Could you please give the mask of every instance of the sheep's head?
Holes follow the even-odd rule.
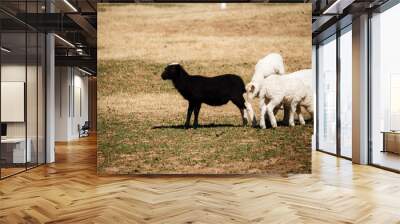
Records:
[[[258,96],[258,93],[259,91],[256,84],[252,82],[251,82],[246,85],[246,91],[249,98],[252,99]]]
[[[161,78],[164,80],[170,79],[171,80],[176,78],[179,77],[179,76],[183,69],[181,65],[177,63],[172,63],[168,65],[167,65],[164,70],[162,74],[161,73]]]

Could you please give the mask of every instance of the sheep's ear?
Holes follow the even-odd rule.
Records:
[[[253,93],[255,89],[255,86],[253,85],[251,85],[250,92]]]
[[[253,84],[249,83],[248,83],[245,88],[248,93],[250,93],[254,92],[255,88]]]
[[[182,75],[183,71],[182,66],[179,64],[175,66],[176,70],[176,72],[180,75]]]
[[[180,68],[179,70],[178,65],[169,65],[169,69],[172,73],[179,74],[180,72]]]

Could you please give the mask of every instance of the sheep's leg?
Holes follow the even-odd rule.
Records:
[[[245,106],[247,111],[247,115],[248,121],[252,123],[252,127],[255,127],[257,124],[257,122],[255,114],[251,104],[249,102],[245,102]]]
[[[185,124],[185,127],[186,129],[189,128],[190,125],[191,115],[194,109],[194,103],[190,102],[189,103],[189,104],[187,112],[187,116]]]
[[[299,104],[296,109],[296,112],[298,116],[300,124],[303,125],[305,125],[305,121],[303,116],[301,112],[301,108],[300,104]]]
[[[249,104],[249,98],[248,93],[244,93],[243,95],[244,101],[244,105],[247,112],[247,121],[251,123],[253,128],[257,126],[257,122],[255,114],[252,106],[250,102]]]
[[[198,126],[198,117],[201,106],[201,104],[196,104],[194,107],[194,113],[195,119],[194,117],[194,122],[193,126],[195,130]]]
[[[242,119],[243,125],[244,126],[246,126],[248,122],[248,121],[252,121],[254,116],[254,112],[252,108],[250,103],[247,102],[245,94],[242,95],[244,96],[239,96],[232,99],[231,100],[238,108],[240,111]]]
[[[277,127],[277,123],[274,113],[274,108],[280,103],[278,103],[275,101],[270,101],[266,106],[266,111],[270,121],[272,128],[276,128]]]
[[[301,112],[299,112],[298,114],[297,112],[300,124],[301,125],[305,125],[305,121],[303,116]]]
[[[314,113],[314,109],[313,106],[308,105],[308,106],[305,107],[306,111],[310,113],[311,117],[313,118]]]
[[[267,109],[267,108],[266,104],[262,101],[262,104],[260,101],[260,127],[263,129],[267,128],[266,127],[265,120],[265,116]]]
[[[290,111],[289,122],[289,126],[295,126],[294,120],[294,116],[296,109],[297,103],[294,101],[292,101],[290,105]]]
[[[281,106],[276,106],[273,111],[273,113],[276,119],[277,112],[278,114],[279,108]],[[266,125],[270,125],[270,123],[269,116],[265,116],[265,123]]]
[[[247,115],[248,117],[247,112],[245,108],[241,109],[240,110],[241,116],[242,118],[243,126],[246,126],[247,124]]]
[[[275,116],[276,116],[281,106],[282,105],[278,105],[278,106],[274,108],[273,112]]]
[[[290,121],[289,123],[290,113],[290,105],[289,105],[285,103],[283,106],[284,110],[284,113],[283,122],[285,125],[289,125]]]
[[[275,107],[273,111],[275,118],[276,118],[277,113],[278,113],[282,106],[282,103],[281,103]],[[268,120],[267,118],[266,123],[269,122],[269,118]]]

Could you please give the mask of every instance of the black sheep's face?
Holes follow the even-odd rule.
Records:
[[[181,68],[182,67],[178,64],[174,63],[175,64],[169,64],[164,70],[161,76],[163,80],[172,80],[178,77],[179,77],[180,72]]]

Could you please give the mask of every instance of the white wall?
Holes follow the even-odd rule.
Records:
[[[72,130],[71,134],[75,137],[79,137],[78,127],[77,129],[78,124],[83,125],[85,121],[88,121],[88,80],[87,76],[82,76],[82,73],[79,72],[78,75],[76,74],[77,70],[75,70],[74,81],[73,85],[74,85],[74,94],[75,105],[73,109],[76,112],[72,114],[74,115],[74,116],[72,120]]]
[[[23,82],[26,86],[26,101],[23,99],[22,105],[18,108],[5,107],[4,104],[1,109],[3,113],[22,113],[22,121],[16,122],[5,122],[7,125],[7,138],[24,138],[26,135],[29,140],[29,148],[31,148],[32,162],[38,162],[35,160],[39,159],[38,163],[44,163],[45,156],[44,155],[45,145],[44,136],[45,132],[44,128],[45,124],[44,115],[44,91],[45,93],[43,79],[44,75],[41,70],[41,66],[31,65],[25,66],[25,64],[9,63],[11,64],[2,64],[1,68],[2,82],[14,82]],[[6,92],[2,88],[2,98],[8,98]],[[19,94],[25,94],[25,89],[21,89]],[[26,121],[24,116],[26,111]],[[20,110],[18,111],[11,111],[13,110]]]
[[[68,138],[69,128],[69,101],[70,100],[68,95],[69,91],[70,80],[69,69],[68,67],[56,67],[55,70],[55,141],[67,141],[69,137]]]
[[[26,68],[24,63],[24,65],[12,64],[3,64],[1,67],[1,81],[12,81],[25,82]],[[25,122],[7,122],[7,136],[10,137],[25,137]],[[1,108],[2,110],[6,110],[6,108]]]
[[[68,141],[79,138],[78,125],[83,125],[88,119],[88,78],[81,72],[75,68],[69,67],[56,67],[56,75],[55,108],[55,116],[56,124],[55,141]]]
[[[24,65],[12,64],[5,64],[1,66],[1,81],[20,81],[25,82],[25,76],[26,72],[25,70],[26,68],[24,63]]]
[[[24,65],[12,64],[5,64],[1,66],[1,81],[14,81],[25,82],[25,76],[26,72],[25,70],[26,68],[24,63]],[[13,122],[7,124],[7,135],[10,137],[24,137],[25,135],[25,123],[23,122]],[[3,111],[7,108],[2,108]]]

